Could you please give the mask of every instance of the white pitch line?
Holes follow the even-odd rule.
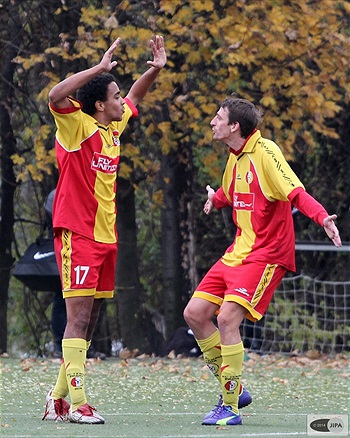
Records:
[[[150,416],[160,416],[164,415],[169,416],[189,416],[187,415],[195,416],[199,416],[203,415],[203,412],[198,413],[184,412],[173,413],[169,412],[163,412],[165,413],[157,412],[154,413],[150,412],[117,412],[115,413],[104,413],[104,416],[108,416],[135,415],[146,414]],[[281,416],[285,417],[294,416],[305,416],[309,415],[305,413],[269,413],[269,416]],[[266,413],[253,413],[249,414],[241,414],[242,417],[247,418],[257,416],[262,416],[266,417]]]
[[[271,433],[245,433],[235,435],[238,437],[252,437],[261,438],[273,436],[278,436],[282,437],[307,435],[303,432],[273,432]],[[161,435],[146,435],[138,436],[138,438],[184,438],[184,435],[164,435],[164,433]],[[213,433],[209,434],[187,434],[186,437],[189,438],[213,438]],[[100,438],[105,435],[83,435],[74,434],[74,438],[85,438],[88,436],[88,438]],[[223,437],[228,438],[227,431],[221,433],[217,430],[215,430],[215,437]],[[27,435],[10,435],[14,438],[27,438]],[[55,438],[62,438],[62,432],[58,435],[54,435],[50,434],[50,437]],[[113,435],[113,438],[124,438],[127,436],[124,434],[122,435]],[[234,432],[239,432],[236,428]]]
[[[199,416],[203,415],[203,412],[196,413],[186,412],[173,412],[175,413],[167,412],[122,412],[108,413],[104,412],[104,416],[108,416],[112,417],[117,416],[135,416],[139,415],[158,416]],[[309,415],[305,413],[269,413],[269,416],[282,416],[284,417],[299,416],[297,417]],[[253,413],[249,414],[241,414],[242,417],[246,418],[258,416],[262,416],[266,417],[266,413]],[[0,418],[8,416],[9,417],[13,417],[13,412],[5,412],[3,411]],[[15,416],[22,416],[26,417],[33,414],[33,412],[28,412],[26,413],[16,414]],[[41,415],[40,413],[37,415]]]

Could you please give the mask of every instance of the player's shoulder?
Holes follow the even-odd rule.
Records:
[[[260,137],[257,142],[257,145],[263,150],[267,150],[271,149],[272,150],[276,149],[280,149],[278,145],[272,140],[264,137]]]
[[[256,148],[257,152],[264,156],[269,158],[273,158],[276,156],[280,157],[283,156],[282,150],[281,149],[273,140],[262,137],[261,136],[257,142]]]

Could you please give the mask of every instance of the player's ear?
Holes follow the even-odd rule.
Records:
[[[99,100],[95,102],[95,106],[96,110],[100,112],[104,111],[104,103],[101,101]]]
[[[231,131],[232,133],[237,131],[240,130],[240,123],[238,122],[233,122],[231,125]]]

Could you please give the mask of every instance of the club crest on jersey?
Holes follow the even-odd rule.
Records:
[[[113,142],[114,146],[120,146],[119,131],[115,130],[114,132],[113,130]]]
[[[100,153],[94,152],[94,154],[91,163],[91,169],[95,171],[99,171],[108,174],[112,174],[117,172],[119,162],[120,158],[119,156],[114,158]]]
[[[255,197],[254,193],[245,193],[235,192],[233,198],[233,206],[235,210],[252,211],[254,211],[254,201]]]
[[[253,173],[250,171],[248,171],[246,175],[246,181],[249,185],[250,184],[253,182]]]

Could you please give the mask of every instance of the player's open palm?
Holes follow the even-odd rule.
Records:
[[[208,215],[213,209],[214,208],[213,203],[213,198],[215,194],[214,188],[213,190],[210,185],[207,185],[206,187],[208,198],[205,204],[203,209],[204,213]]]
[[[163,68],[167,61],[167,58],[164,43],[164,38],[161,36],[156,35],[154,39],[155,40],[150,40],[150,44],[152,49],[154,59],[152,60],[154,61],[147,61],[147,64],[154,67],[159,69]]]
[[[342,245],[340,237],[339,232],[334,222],[334,221],[337,217],[336,215],[332,215],[325,218],[323,224],[324,222],[324,227],[325,231],[328,236],[332,241],[336,247],[341,247]]]
[[[112,58],[117,47],[119,46],[120,42],[120,38],[117,38],[105,53],[100,63],[100,66],[103,67],[103,68],[105,72],[109,72],[111,69],[117,65],[117,61],[116,60],[112,61]]]

